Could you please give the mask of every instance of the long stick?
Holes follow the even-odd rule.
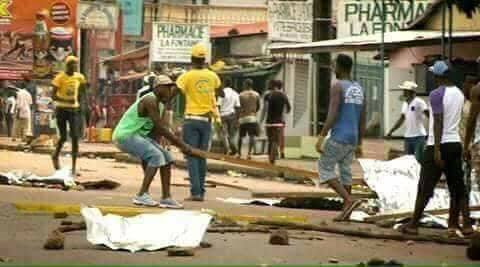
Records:
[[[230,163],[233,164],[240,165],[253,168],[265,169],[273,172],[293,174],[297,177],[308,178],[308,179],[317,180],[319,176],[318,172],[314,171],[310,171],[297,168],[282,166],[273,165],[269,163],[251,160],[242,159],[235,157],[222,154],[213,153],[194,149],[193,154],[198,157],[206,158]],[[355,184],[364,184],[363,179],[357,178],[353,180],[355,180]]]
[[[260,225],[284,227],[284,228],[289,229],[324,232],[366,238],[395,240],[400,241],[406,241],[413,240],[411,241],[434,242],[442,244],[463,245],[468,245],[468,240],[457,238],[449,238],[439,235],[408,235],[401,233],[396,233],[392,231],[388,232],[366,229],[365,230],[359,229],[353,229],[345,227],[332,226],[328,225],[319,225],[272,221],[265,220],[261,220],[254,223]]]
[[[400,213],[387,214],[372,216],[364,219],[367,222],[374,223],[378,221],[389,219],[394,219],[399,218],[408,217],[412,216],[413,212],[404,212]],[[445,214],[449,212],[449,209],[438,209],[434,210],[428,210],[424,212],[433,215],[440,215]],[[480,206],[472,206],[471,208],[470,206],[470,211],[480,211]]]

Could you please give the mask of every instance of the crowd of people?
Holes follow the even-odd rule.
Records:
[[[463,91],[455,85],[452,67],[448,62],[439,59],[429,69],[435,80],[435,89],[431,91],[428,97],[428,104],[416,95],[418,85],[408,80],[398,87],[405,92],[401,116],[386,136],[390,136],[405,123],[404,141],[406,154],[415,156],[421,167],[420,176],[413,215],[410,221],[399,228],[402,233],[418,235],[418,228],[425,209],[433,195],[435,188],[443,175],[445,176],[450,194],[450,204],[447,233],[453,237],[459,229],[465,237],[474,233],[470,216],[469,199],[473,177],[472,169],[476,175],[480,170],[480,122],[480,86],[478,78],[474,76],[466,76]],[[353,210],[362,202],[358,199],[354,200],[351,196],[351,186],[352,180],[351,165],[354,155],[362,157],[362,138],[365,127],[365,114],[366,100],[363,88],[351,78],[352,60],[349,56],[340,54],[337,58],[335,64],[337,80],[330,90],[330,101],[328,115],[324,126],[318,138],[317,151],[321,154],[318,166],[320,181],[327,184],[343,198],[345,204],[342,211],[335,220],[346,220]],[[425,118],[429,121],[428,132],[424,126]],[[338,164],[339,176],[334,172]]]
[[[251,159],[263,122],[268,142],[269,161],[273,164],[280,157],[284,157],[284,142],[285,114],[290,113],[291,107],[280,80],[269,80],[268,90],[261,95],[251,79],[244,79],[241,90],[235,90],[231,79],[221,78],[208,68],[206,62],[207,48],[200,43],[192,47],[192,69],[174,78],[162,73],[153,73],[145,77],[145,87],[139,90],[136,100],[121,117],[113,132],[113,141],[120,150],[140,159],[143,172],[143,182],[132,202],[137,205],[182,208],[182,204],[173,199],[170,191],[172,156],[165,141],[179,148],[186,158],[190,187],[190,195],[185,201],[204,201],[207,164],[203,151],[209,150],[214,125],[218,125],[218,135],[226,154],[242,157],[243,140],[248,137],[247,159]],[[477,76],[466,76],[462,91],[453,83],[452,67],[448,62],[440,60],[428,69],[435,78],[436,88],[428,95],[428,102],[417,96],[418,85],[410,80],[398,85],[404,96],[400,117],[388,133],[388,138],[405,123],[404,141],[405,153],[414,156],[421,166],[420,177],[413,218],[399,229],[404,233],[416,234],[423,213],[442,175],[446,177],[451,199],[448,226],[448,232],[453,235],[458,228],[465,236],[473,233],[469,210],[469,196],[473,177],[472,172],[480,174],[480,117],[480,84]],[[318,138],[316,148],[319,153],[318,170],[320,182],[326,184],[343,198],[344,208],[335,220],[346,220],[362,200],[352,198],[352,172],[351,167],[354,157],[362,157],[362,142],[365,130],[366,102],[364,88],[351,77],[353,62],[351,56],[339,54],[335,61],[336,82],[330,88],[330,99],[327,118]],[[72,174],[76,175],[76,162],[84,117],[80,103],[87,84],[84,76],[78,72],[78,58],[71,56],[66,59],[66,71],[58,74],[52,81],[55,115],[60,137],[51,159],[56,170],[60,168],[59,155],[67,138],[67,124],[72,142]],[[9,137],[13,134],[12,121],[16,121],[17,137],[23,138],[31,133],[31,117],[32,97],[28,90],[10,86],[9,96],[0,102],[2,118],[6,121]],[[172,103],[180,92],[185,98],[185,109],[181,134],[172,129]],[[159,202],[150,195],[149,188],[157,172],[161,174],[162,196]],[[98,105],[95,117],[102,116]],[[429,124],[428,131],[423,125],[428,118]],[[338,164],[339,175],[335,173]]]
[[[0,86],[5,92],[2,98],[0,97],[0,130],[4,130],[9,138],[10,136],[14,141],[17,140],[26,141],[28,138],[33,136],[33,116],[32,109],[35,110],[35,97],[34,90],[30,90],[30,78],[26,75],[24,75],[25,80],[16,84],[3,81]]]
[[[279,150],[285,125],[284,113],[288,113],[291,109],[288,99],[282,91],[282,82],[274,80],[269,83],[269,91],[262,97],[254,88],[252,79],[245,79],[240,93],[233,88],[231,79],[226,78],[222,81],[216,73],[208,69],[206,62],[207,49],[203,44],[193,45],[191,57],[192,69],[172,79],[168,76],[160,73],[153,73],[145,77],[145,86],[138,91],[137,99],[123,115],[113,132],[113,140],[119,149],[141,160],[144,173],[143,183],[138,193],[133,199],[133,203],[139,205],[173,208],[181,208],[182,204],[172,198],[169,189],[172,162],[173,158],[166,146],[164,140],[179,148],[186,158],[190,185],[190,195],[185,201],[205,201],[205,180],[207,172],[207,161],[200,152],[209,150],[212,137],[212,129],[217,125],[219,139],[223,144],[225,154],[241,156],[243,139],[248,135],[249,143],[247,158],[251,158],[254,151],[255,139],[260,133],[260,122],[266,118],[266,129],[269,142],[270,159],[273,164],[279,153],[284,156],[283,150]],[[172,102],[179,92],[185,96],[185,108],[180,138],[172,128]],[[158,169],[162,182],[162,199],[156,202],[149,192],[149,187]],[[263,114],[258,114],[263,105]]]

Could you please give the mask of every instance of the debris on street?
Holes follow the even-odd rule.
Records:
[[[287,231],[282,229],[283,230],[278,230],[274,231],[270,234],[269,243],[273,245],[289,245],[289,235]]]
[[[469,246],[467,247],[466,252],[467,256],[470,260],[479,261],[480,261],[480,233],[476,232],[477,233],[474,233],[470,240]]]
[[[53,231],[52,231],[48,237],[44,245],[44,248],[48,250],[59,250],[64,249],[64,246],[65,238],[64,234],[57,230]]]
[[[175,247],[171,248],[168,248],[167,250],[169,258],[170,257],[190,257],[195,255],[195,253],[193,248],[180,248]]]
[[[55,212],[53,215],[54,218],[57,219],[63,219],[68,217],[68,213],[64,212]]]

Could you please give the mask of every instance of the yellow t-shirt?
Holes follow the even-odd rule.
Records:
[[[77,72],[70,76],[63,72],[61,72],[56,76],[52,82],[52,85],[58,88],[56,94],[56,99],[55,103],[57,107],[64,108],[79,108],[79,103],[78,98],[79,92],[81,85],[86,83],[85,77],[81,74]]]
[[[194,69],[185,73],[178,78],[176,82],[178,88],[182,91],[186,98],[186,103],[185,114],[190,115],[203,115],[211,112],[213,116],[218,116],[218,111],[216,103],[215,90],[221,86],[221,82],[220,79],[216,73],[207,69]]]

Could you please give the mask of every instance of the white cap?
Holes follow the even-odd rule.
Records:
[[[415,92],[418,87],[418,86],[415,82],[411,81],[404,81],[401,85],[397,86],[401,89]]]

